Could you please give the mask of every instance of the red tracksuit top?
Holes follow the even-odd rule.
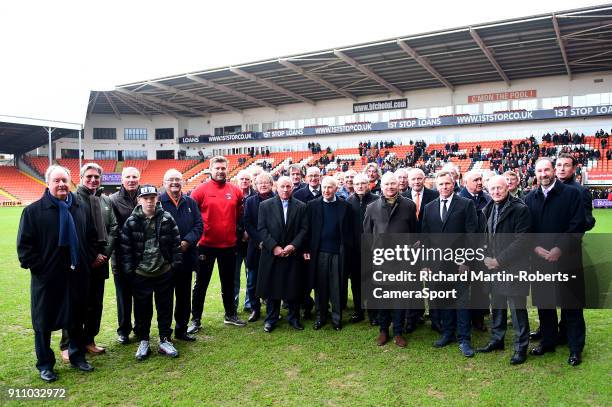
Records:
[[[196,187],[191,194],[191,198],[195,200],[199,207],[204,225],[204,231],[198,243],[199,246],[205,246],[219,248],[226,248],[235,246],[237,243],[237,222],[243,217],[243,193],[238,187],[228,182],[221,183],[211,180]]]

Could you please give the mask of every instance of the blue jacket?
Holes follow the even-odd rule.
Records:
[[[174,203],[165,191],[160,197],[160,201],[163,209],[171,214],[177,224],[180,234],[181,241],[186,240],[189,244],[189,248],[187,252],[183,254],[183,263],[184,267],[188,267],[194,270],[198,265],[197,259],[198,255],[197,248],[197,244],[201,237],[203,230],[203,224],[201,214],[197,203],[191,198],[183,194],[180,196],[178,207],[174,205]]]
[[[260,194],[257,193],[247,198],[244,205],[244,221],[245,229],[249,237],[246,258],[246,267],[250,269],[258,269],[259,265],[261,251],[259,248],[259,244],[263,241],[258,231],[258,215],[260,203],[276,195],[272,193],[264,200]]]

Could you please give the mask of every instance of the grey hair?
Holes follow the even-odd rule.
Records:
[[[324,186],[328,184],[330,184],[334,187],[337,187],[337,182],[335,178],[331,176],[324,176],[322,180],[321,185]]]
[[[263,173],[258,174],[255,180],[255,183],[256,185],[262,182],[262,180],[268,181],[271,184],[273,184],[273,178],[270,173],[265,172],[261,172]]]
[[[93,163],[87,163],[83,165],[80,169],[80,175],[81,179],[84,176],[85,172],[91,169],[94,169],[99,173],[97,174],[102,175],[103,171],[102,167],[96,163],[92,162]]]
[[[138,178],[140,178],[140,171],[135,167],[124,167],[122,170],[121,176],[122,180],[125,176],[127,172],[131,171],[135,171],[137,174]]]
[[[65,167],[58,165],[50,165],[45,172],[45,181],[48,186],[50,179],[49,181],[50,176],[53,172],[57,170],[61,170],[65,172],[71,180],[71,173],[69,169]]]

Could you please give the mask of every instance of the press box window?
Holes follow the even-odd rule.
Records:
[[[160,129],[155,129],[155,139],[158,140],[163,140],[174,139],[174,128],[158,128]]]
[[[147,140],[147,129],[145,128],[125,128],[124,131],[124,139],[127,140]]]
[[[111,139],[115,140],[117,138],[116,135],[116,128],[94,128],[93,131],[93,139]]]

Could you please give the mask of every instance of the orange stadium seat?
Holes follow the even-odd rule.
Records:
[[[28,204],[37,200],[41,197],[45,189],[44,183],[33,178],[20,171],[17,167],[11,166],[0,166],[0,188],[22,201],[23,203]]]

